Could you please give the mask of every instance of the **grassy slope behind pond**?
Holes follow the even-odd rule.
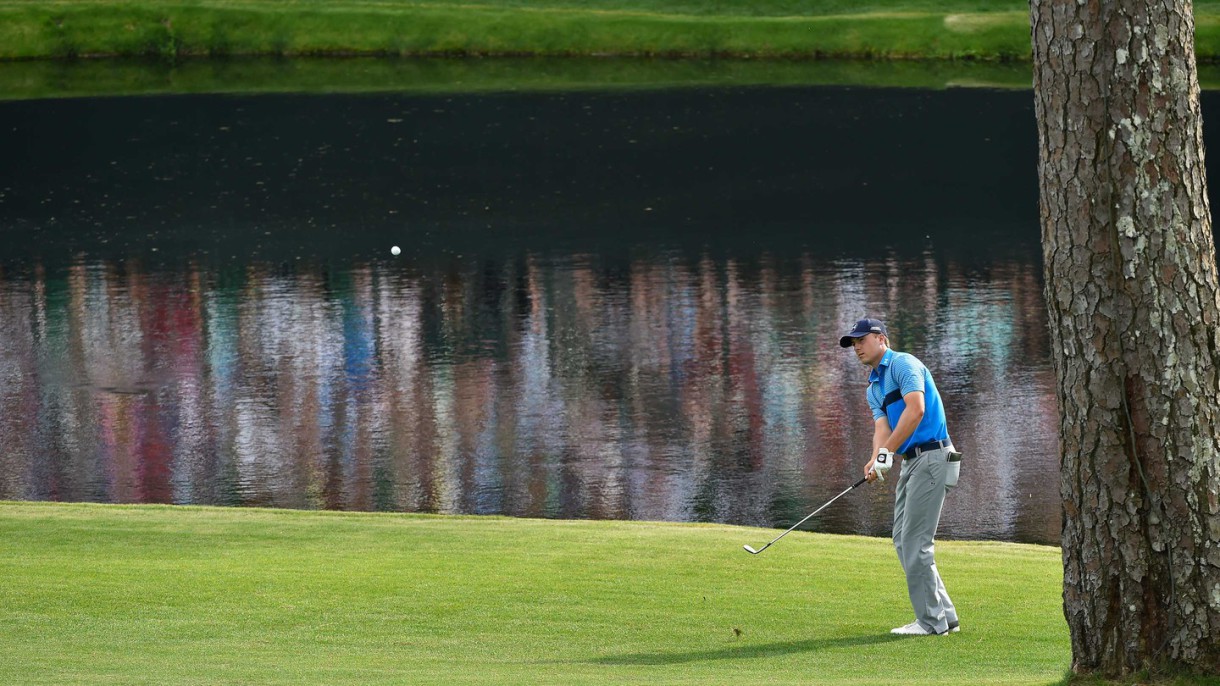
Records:
[[[626,55],[799,57],[822,56],[857,57],[1026,59],[1030,56],[1028,4],[1021,0],[708,0],[483,0],[476,1],[345,0],[0,0],[0,59],[114,55],[252,55],[373,54],[396,55]],[[1199,57],[1213,60],[1220,54],[1220,1],[1195,2]]]
[[[962,632],[948,637],[896,639],[887,629],[910,620],[904,584],[888,540],[795,533],[758,557],[740,549],[770,540],[776,531],[723,526],[165,507],[0,503],[0,684],[363,684],[390,683],[436,684],[919,684],[919,675],[936,675],[937,684],[1050,684],[1062,679],[1071,658],[1060,602],[1062,576],[1059,551],[1052,547],[970,542],[940,542],[937,560],[962,614]]]
[[[66,97],[208,93],[366,93],[461,94],[503,92],[631,91],[649,89],[751,86],[854,86],[938,89],[966,86],[1030,88],[1031,75],[1028,63],[805,60],[681,60],[634,58],[606,59],[576,57],[469,59],[428,58],[392,59],[371,57],[282,59],[267,57],[218,60],[196,59],[172,62],[129,59],[91,60],[35,60],[0,63],[0,101]]]

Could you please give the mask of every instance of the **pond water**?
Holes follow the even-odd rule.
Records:
[[[925,361],[945,396],[952,437],[966,454],[961,485],[948,496],[941,537],[1058,543],[1057,414],[1042,297],[1032,97],[1021,91],[725,87],[667,91],[456,95],[194,96],[40,100],[0,104],[0,499],[200,504],[738,523],[785,528],[857,479],[869,454],[871,421],[864,398],[866,371],[836,344],[839,333],[865,313],[887,319],[897,346]],[[810,530],[886,535],[893,485],[857,490],[805,526]]]

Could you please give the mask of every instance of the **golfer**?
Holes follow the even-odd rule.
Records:
[[[898,455],[904,457],[901,473],[897,483],[893,525],[893,542],[904,570],[915,621],[890,632],[901,635],[942,635],[958,631],[958,615],[939,575],[934,558],[934,538],[947,491],[958,482],[961,455],[955,451],[949,437],[942,402],[930,372],[915,356],[890,349],[886,326],[877,319],[862,319],[839,341],[842,348],[852,348],[859,361],[871,369],[867,396],[874,422],[872,454],[863,474],[870,482],[883,479]]]

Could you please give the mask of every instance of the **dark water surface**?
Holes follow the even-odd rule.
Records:
[[[0,482],[0,499],[176,503],[721,522],[787,527],[859,477],[872,439],[863,368],[837,346],[838,333],[866,312],[888,319],[898,348],[916,353],[931,369],[946,400],[953,439],[967,455],[961,485],[949,496],[941,536],[1058,543],[1057,417],[1041,287],[1032,96],[1027,92],[821,88],[723,88],[675,92],[421,96],[180,96],[0,103]],[[893,485],[853,491],[807,529],[885,535]]]

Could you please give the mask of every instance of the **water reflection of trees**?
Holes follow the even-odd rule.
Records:
[[[953,437],[972,455],[961,487],[951,496],[941,531],[951,535],[1053,540],[1058,530],[1057,481],[1045,477],[1056,465],[1055,410],[1037,265],[1009,262],[975,266],[928,255],[851,261],[773,255],[747,260],[656,253],[621,259],[583,255],[430,265],[364,264],[349,267],[252,265],[240,270],[193,265],[173,270],[145,269],[138,263],[79,263],[62,273],[0,272],[0,498],[199,503],[307,508],[493,513],[527,516],[719,521],[787,525],[855,479],[869,448],[869,420],[863,399],[864,372],[835,344],[841,328],[866,312],[889,318],[898,345],[927,361],[948,400]],[[884,534],[890,497],[876,488],[844,502],[812,528]]]

